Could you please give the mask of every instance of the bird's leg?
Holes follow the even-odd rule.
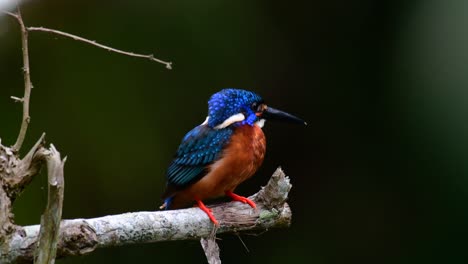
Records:
[[[230,197],[235,201],[239,201],[243,203],[247,203],[249,205],[253,208],[256,208],[256,204],[251,200],[245,197],[235,194],[231,191],[225,191],[225,194]]]
[[[197,199],[196,200],[197,204],[200,209],[205,212],[211,221],[217,226],[219,226],[219,224],[218,222],[212,213],[212,210],[205,206],[205,205],[201,200]]]

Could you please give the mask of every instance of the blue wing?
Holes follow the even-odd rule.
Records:
[[[187,186],[203,177],[206,173],[206,166],[214,162],[219,156],[223,148],[229,140],[233,132],[233,129],[225,129],[215,130],[206,125],[201,125],[196,127],[185,135],[177,151],[174,159],[168,168],[166,176],[167,177],[168,185],[174,188],[179,189]]]

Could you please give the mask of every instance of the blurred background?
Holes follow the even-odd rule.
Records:
[[[164,173],[183,135],[205,119],[208,97],[225,86],[257,91],[271,105],[302,117],[310,124],[307,128],[269,122],[265,128],[269,150],[262,169],[238,189],[239,194],[250,195],[264,185],[277,166],[281,165],[293,183],[289,203],[293,212],[293,223],[290,229],[272,230],[259,236],[241,236],[251,252],[246,251],[236,235],[222,235],[220,243],[222,263],[466,263],[468,256],[466,249],[468,186],[468,1],[441,1],[320,1],[186,1],[90,1],[32,0],[23,4],[23,16],[27,25],[48,27],[79,35],[117,48],[155,56],[173,62],[173,71],[160,64],[112,53],[78,42],[41,32],[30,33],[31,76],[34,86],[31,103],[31,123],[23,153],[46,131],[47,137],[67,157],[64,218],[85,218],[158,208],[164,185]],[[9,96],[22,96],[23,88],[20,37],[17,24],[8,16],[0,18],[0,136],[4,145],[13,145],[20,127],[21,105],[13,102]],[[62,264],[87,263],[204,263],[205,258],[198,241],[181,241],[96,250],[91,255],[58,260]],[[16,223],[23,225],[38,224],[47,198],[46,176],[43,172],[15,203]]]

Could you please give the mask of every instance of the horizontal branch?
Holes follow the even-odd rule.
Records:
[[[57,252],[58,257],[88,254],[98,248],[121,246],[131,244],[181,240],[197,240],[212,235],[213,226],[206,214],[196,207],[187,209],[150,212],[138,212],[87,219],[63,220],[61,224]],[[253,209],[248,205],[237,202],[229,202],[211,206],[212,211],[220,224],[217,233],[263,232],[272,228],[289,227],[291,219],[291,212],[286,200],[291,186],[288,179],[281,169],[277,169],[266,186],[257,193],[249,198],[257,203],[257,210]],[[14,234],[10,242],[8,253],[0,256],[0,263],[25,263],[31,262],[39,233],[39,225],[23,227],[24,232],[18,232]]]
[[[157,62],[165,65],[168,70],[172,69],[172,62],[165,61],[157,58],[152,54],[141,54],[122,50],[110,47],[111,46],[104,45],[92,40],[72,34],[58,30],[42,27],[25,27],[19,12],[17,14],[8,11],[0,10],[0,12],[10,16],[16,19],[22,28],[23,35],[28,33],[26,32],[35,31],[44,32],[62,36],[68,38],[88,44],[112,52],[128,56],[147,59],[151,61]]]

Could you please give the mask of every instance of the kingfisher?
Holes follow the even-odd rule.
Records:
[[[234,191],[238,185],[254,175],[263,162],[266,149],[266,139],[262,129],[266,120],[275,120],[284,121],[306,125],[306,122],[295,116],[266,105],[262,97],[253,92],[247,90],[228,88],[220,91],[212,95],[208,102],[208,116],[204,122],[194,128],[185,135],[175,155],[166,172],[166,189],[162,196],[164,202],[160,209],[174,209],[183,208],[195,204],[206,213],[210,220],[217,226],[220,225],[209,208],[205,206],[203,201],[224,196],[228,196],[235,201],[239,201],[256,208],[255,203],[248,198],[235,194]]]

